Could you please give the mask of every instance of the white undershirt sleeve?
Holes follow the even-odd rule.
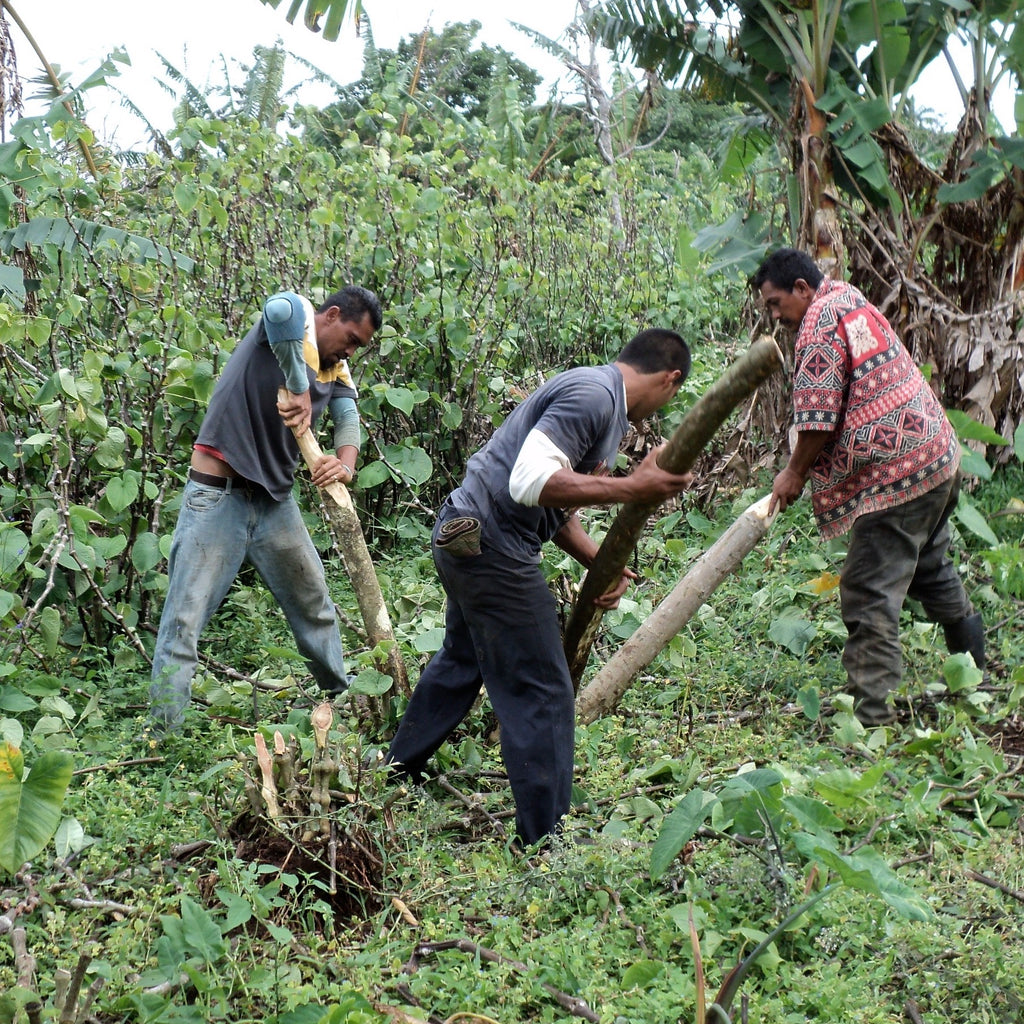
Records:
[[[528,435],[519,453],[510,475],[509,490],[513,500],[525,506],[534,507],[538,505],[541,492],[550,477],[559,469],[572,469],[569,458],[540,430],[534,428]]]

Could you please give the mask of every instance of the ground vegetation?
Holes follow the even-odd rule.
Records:
[[[426,546],[433,511],[473,451],[522,396],[553,371],[610,358],[640,326],[672,324],[692,343],[696,366],[677,403],[623,446],[620,470],[674,430],[699,397],[750,347],[757,318],[742,277],[713,270],[691,243],[709,222],[736,214],[745,193],[696,148],[639,150],[613,167],[596,152],[538,166],[479,118],[409,115],[400,90],[387,85],[360,100],[379,131],[341,133],[321,146],[297,109],[269,124],[254,112],[191,106],[144,159],[125,160],[94,137],[74,103],[14,122],[0,162],[0,660],[0,1021],[276,1022],[280,1024],[477,1021],[843,1020],[866,1024],[1019,1019],[1024,978],[1021,800],[1024,564],[1024,430],[1003,436],[951,402],[970,483],[954,522],[956,562],[986,623],[990,662],[983,674],[965,655],[946,657],[937,630],[909,606],[902,622],[907,665],[898,725],[865,731],[842,700],[837,576],[842,542],[820,543],[806,502],[786,511],[608,711],[578,725],[574,804],[563,834],[542,849],[517,849],[490,707],[482,700],[437,756],[433,777],[415,788],[390,779],[379,758],[406,698],[381,671],[315,493],[299,483],[358,676],[350,698],[323,710],[274,601],[254,576],[243,573],[206,635],[186,733],[157,743],[145,729],[149,658],[166,580],[166,557],[192,438],[221,365],[270,292],[284,286],[318,295],[350,280],[377,289],[387,312],[379,341],[356,368],[366,439],[355,503],[411,680],[442,638],[443,599]],[[747,403],[735,410],[698,460],[695,490],[652,516],[629,563],[641,577],[597,635],[583,680],[605,663],[733,521],[770,487],[772,463],[785,457],[777,434],[758,430]],[[553,549],[543,564],[568,623],[582,579],[579,568]],[[608,532],[617,509],[586,512],[595,536]]]

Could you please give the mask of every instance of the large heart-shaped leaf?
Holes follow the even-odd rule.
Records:
[[[73,768],[72,755],[62,751],[48,751],[38,758],[26,778],[22,780],[24,760],[19,748],[3,741],[0,745],[0,867],[12,874],[41,851],[55,834],[60,822],[62,806]]]

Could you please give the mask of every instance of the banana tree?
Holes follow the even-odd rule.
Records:
[[[608,0],[596,19],[604,44],[632,51],[641,67],[657,69],[665,78],[681,78],[684,86],[699,85],[720,98],[744,102],[756,108],[770,125],[753,154],[781,138],[790,150],[792,181],[800,189],[790,225],[797,240],[825,261],[841,261],[842,245],[835,214],[843,191],[895,210],[899,198],[890,185],[883,152],[871,133],[900,114],[910,84],[939,52],[950,32],[952,11],[972,8],[966,1],[901,3],[897,0],[742,0],[728,5],[715,0]]]
[[[604,43],[666,78],[745,105],[760,115],[763,130],[734,139],[733,157],[742,147],[752,182],[783,182],[783,189],[750,186],[748,207],[726,225],[708,227],[698,241],[720,252],[716,267],[751,272],[767,247],[781,239],[811,251],[829,273],[847,275],[888,315],[920,363],[931,362],[943,397],[1009,437],[1024,417],[1024,383],[1016,369],[1024,352],[1019,285],[1024,282],[1024,145],[1017,136],[1004,137],[989,116],[990,92],[1001,75],[1015,75],[1019,84],[1024,66],[1024,32],[1018,16],[1020,0],[716,0],[608,0],[593,17]],[[912,88],[927,65],[943,54],[953,69],[952,47],[965,39],[969,44],[973,82],[957,76],[966,109],[941,166],[928,164],[912,142],[906,116]],[[783,174],[764,174],[775,146],[783,162]]]

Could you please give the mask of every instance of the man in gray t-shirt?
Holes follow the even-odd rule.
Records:
[[[307,298],[282,291],[267,299],[261,317],[233,351],[220,376],[196,439],[168,563],[168,588],[154,650],[150,692],[152,724],[157,735],[180,730],[190,698],[199,637],[225,597],[243,562],[253,565],[279,603],[314,678],[323,689],[336,693],[348,686],[341,640],[321,561],[291,491],[300,454],[294,434],[317,424],[326,408],[333,422],[335,454],[324,454],[312,471],[311,481],[317,486],[352,481],[360,437],[355,391],[346,360],[369,342],[383,320],[377,295],[359,286],[348,286],[333,294],[315,311]]]
[[[574,757],[574,693],[560,635],[556,605],[538,565],[543,542],[550,540],[588,567],[599,547],[584,530],[574,510],[589,504],[666,500],[687,487],[692,477],[661,471],[654,451],[627,477],[608,475],[629,422],[639,422],[672,399],[689,373],[690,354],[681,337],[672,331],[650,328],[632,339],[613,364],[568,370],[549,380],[512,412],[487,444],[469,460],[464,481],[444,502],[434,529],[433,557],[448,599],[444,644],[423,671],[389,750],[387,759],[418,779],[427,761],[466,715],[483,685],[499,720],[503,756],[516,804],[517,835],[529,845],[556,831],[569,808]],[[614,608],[634,574],[627,569],[616,588],[598,600],[601,607]]]

